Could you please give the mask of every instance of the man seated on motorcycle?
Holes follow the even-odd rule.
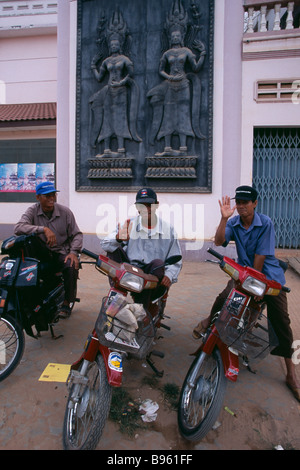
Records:
[[[181,248],[173,227],[168,224],[159,217],[156,212],[159,204],[156,193],[150,188],[141,188],[136,195],[136,207],[139,214],[134,218],[125,222],[123,226],[118,225],[115,231],[101,241],[101,245],[111,259],[118,262],[128,262],[138,265],[146,273],[152,273],[160,279],[160,286],[163,286],[164,290],[168,290],[172,284],[176,282],[182,266],[182,262],[180,261],[173,265],[158,269],[154,268],[161,266],[169,256],[181,255]],[[146,303],[149,297],[156,298],[157,293],[150,290],[134,295],[135,301],[139,303]]]
[[[264,273],[268,279],[272,279],[284,286],[285,282],[284,272],[275,256],[275,233],[273,223],[269,217],[255,212],[258,194],[256,190],[249,186],[241,186],[236,188],[235,199],[236,205],[231,209],[230,197],[226,196],[219,203],[221,211],[221,220],[215,235],[215,246],[226,246],[231,240],[235,241],[238,257],[238,263],[244,266],[249,266]],[[290,326],[286,293],[281,291],[278,296],[265,296],[263,300],[267,305],[268,316],[280,344],[270,353],[283,357],[287,368],[286,384],[291,390],[296,399],[300,402],[300,384],[296,377],[295,367],[292,361],[293,349],[292,350],[293,336]],[[208,327],[213,314],[220,311],[232,287],[232,280],[230,280],[226,288],[217,298],[213,306],[209,317],[201,321],[193,331],[193,337],[197,339]],[[231,218],[237,208],[238,215]]]
[[[64,280],[65,292],[65,299],[59,314],[59,318],[69,318],[76,298],[78,273],[79,267],[79,254],[82,250],[83,236],[77,225],[74,215],[70,209],[62,205],[56,203],[56,195],[57,191],[51,182],[42,182],[36,186],[36,198],[38,202],[28,208],[16,225],[14,231],[15,235],[26,235],[36,233],[43,242],[45,242],[47,249],[45,255],[46,260],[50,249],[51,259],[51,266],[57,271],[62,271]]]

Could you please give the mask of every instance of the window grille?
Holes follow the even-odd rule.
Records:
[[[300,248],[300,128],[255,128],[254,135],[253,184],[257,189],[259,194],[257,211],[267,215],[271,218],[274,224],[276,236],[276,248]]]

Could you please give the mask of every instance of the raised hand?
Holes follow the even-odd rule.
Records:
[[[221,208],[221,214],[222,218],[227,219],[232,216],[236,208],[236,206],[235,204],[233,208],[231,208],[231,201],[229,196],[224,196],[226,197],[222,197],[222,201],[219,200],[220,210]]]
[[[119,241],[128,241],[130,237],[131,227],[132,229],[132,221],[131,223],[130,219],[127,219],[123,225],[122,227],[120,223],[118,225],[118,232],[116,236],[116,240]]]

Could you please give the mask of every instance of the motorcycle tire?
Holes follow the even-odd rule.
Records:
[[[66,408],[63,427],[63,445],[65,450],[94,450],[100,439],[110,410],[112,391],[111,387],[108,382],[104,361],[102,356],[98,354],[95,361],[90,363],[84,376],[87,380],[87,384],[78,385],[74,384],[71,388]]]
[[[215,423],[220,412],[223,403],[226,390],[227,382],[225,375],[220,351],[216,348],[212,355],[206,355],[198,371],[194,388],[189,385],[190,378],[198,361],[198,356],[193,362],[188,372],[183,384],[180,395],[178,410],[178,424],[181,435],[186,439],[190,441],[199,441],[207,434]]]
[[[25,346],[25,338],[23,330],[19,324],[12,315],[8,315],[0,318],[0,381],[1,381],[8,377],[14,370],[18,365],[23,355]]]

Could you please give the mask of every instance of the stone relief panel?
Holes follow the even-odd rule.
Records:
[[[103,0],[78,0],[77,84],[76,121],[76,189],[80,191],[134,191],[141,186],[148,185],[160,191],[189,192],[211,192],[213,102],[213,32],[214,0],[129,0],[125,3],[112,0],[108,3]]]

